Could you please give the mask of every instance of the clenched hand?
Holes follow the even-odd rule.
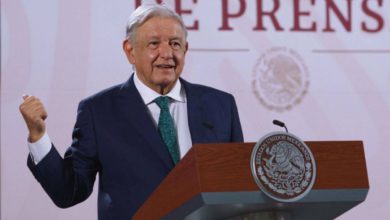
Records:
[[[19,108],[22,115],[25,121],[29,131],[29,134],[28,141],[33,143],[37,141],[44,135],[45,131],[45,123],[44,121],[47,117],[48,116],[46,111],[41,101],[36,97],[32,96],[24,95],[23,98],[23,102],[20,106]]]

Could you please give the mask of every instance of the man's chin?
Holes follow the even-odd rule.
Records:
[[[163,85],[167,85],[174,84],[178,78],[178,77],[175,72],[171,71],[173,72],[168,72],[160,74],[158,79],[156,80],[158,84]]]
[[[176,80],[163,80],[165,81],[161,81],[158,85],[162,88],[173,87],[174,83],[175,85]]]
[[[164,94],[165,94],[169,92],[174,86],[177,80],[177,78],[173,78],[175,79],[166,79],[159,82],[158,85],[160,89],[161,92],[159,93]],[[163,93],[162,92],[163,90]]]

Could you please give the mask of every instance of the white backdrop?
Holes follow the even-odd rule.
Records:
[[[189,13],[182,15],[188,27],[198,23],[198,28],[189,32],[190,51],[187,56],[183,77],[189,81],[212,86],[232,93],[236,98],[246,141],[255,142],[265,133],[280,129],[272,125],[272,119],[279,119],[287,123],[290,131],[305,140],[363,140],[369,174],[370,190],[366,201],[338,219],[389,219],[390,195],[388,188],[390,184],[388,156],[390,152],[387,139],[390,133],[390,0],[334,0],[327,4],[322,0],[216,0],[212,1],[200,0],[165,1],[174,8],[175,2]],[[121,49],[126,20],[135,7],[135,1],[129,0],[106,1],[48,0],[29,1],[25,0],[1,0],[1,219],[9,220],[30,219],[97,219],[95,193],[84,203],[65,210],[57,208],[43,191],[26,166],[28,151],[26,143],[27,131],[18,109],[23,93],[39,96],[48,110],[47,129],[51,138],[62,154],[71,142],[71,133],[75,120],[77,104],[83,98],[110,86],[127,80],[132,71]],[[279,8],[272,17],[261,17],[261,11],[271,11],[278,4]],[[300,29],[312,29],[308,31],[297,31]]]

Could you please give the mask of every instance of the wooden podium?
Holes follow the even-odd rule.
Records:
[[[277,213],[288,213],[289,219],[333,219],[365,200],[369,187],[363,145],[362,141],[325,141],[323,142],[305,142],[311,150],[316,160],[317,172],[316,180],[310,193],[305,197],[297,202],[291,203],[284,203],[278,202],[266,196],[256,184],[252,176],[250,166],[250,157],[255,143],[203,144],[194,145],[188,153],[164,180],[132,218],[136,220],[170,219],[175,220],[184,219],[188,220],[199,219],[242,219],[238,217],[251,213],[264,213],[268,216],[277,216]]]

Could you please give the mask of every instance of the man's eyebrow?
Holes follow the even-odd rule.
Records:
[[[174,36],[176,37],[172,37],[168,39],[170,40],[182,40],[185,38]]]
[[[171,36],[173,37],[169,37],[168,40],[171,41],[176,40],[183,41],[184,39],[183,37],[177,36]],[[154,40],[161,40],[161,38],[157,36],[148,36],[145,38],[149,41]]]

